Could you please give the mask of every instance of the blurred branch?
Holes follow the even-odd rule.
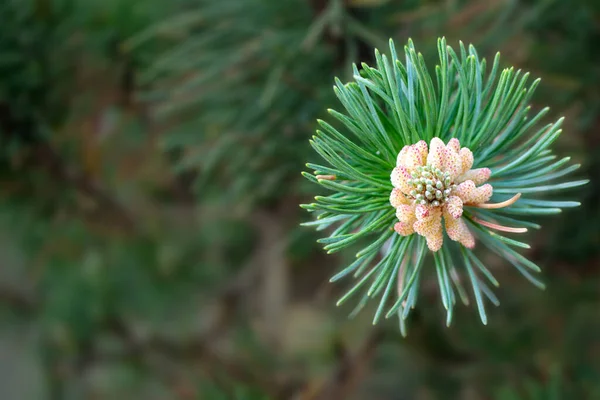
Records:
[[[130,329],[125,322],[114,317],[110,322],[109,329],[126,343],[126,352],[115,355],[119,359],[144,359],[151,354],[159,354],[175,360],[199,363],[211,377],[218,371],[223,371],[231,378],[247,385],[259,388],[275,398],[283,399],[282,394],[288,392],[290,387],[293,383],[293,379],[273,379],[270,375],[250,364],[236,359],[229,359],[224,357],[211,349],[212,335],[208,335],[183,341],[176,341],[156,335],[143,339],[138,338]],[[160,366],[164,366],[164,362],[160,362]]]
[[[20,290],[12,286],[2,282],[0,282],[0,301],[17,310],[26,314],[33,313],[37,307],[37,302],[33,295],[23,290]]]
[[[98,208],[103,210],[113,217],[113,222],[129,232],[135,229],[134,219],[130,212],[121,205],[84,174],[68,166],[59,154],[54,150],[49,142],[38,134],[30,124],[19,120],[7,104],[0,103],[0,134],[9,140],[17,140],[28,150],[27,159],[31,166],[39,168],[47,173],[55,182],[67,185],[94,200]]]
[[[164,360],[154,363],[153,356],[160,356],[177,363],[198,364],[216,383],[221,373],[225,373],[229,378],[260,389],[275,399],[288,399],[287,394],[296,390],[298,381],[290,373],[275,380],[272,375],[242,359],[226,357],[215,351],[215,344],[232,326],[233,318],[241,305],[246,304],[250,295],[259,295],[258,303],[261,317],[266,318],[265,325],[266,340],[277,340],[285,311],[285,297],[287,292],[285,267],[285,246],[287,242],[287,236],[283,234],[282,219],[279,212],[263,211],[252,214],[251,221],[259,234],[259,242],[251,256],[235,277],[229,279],[224,287],[215,291],[213,305],[215,312],[206,312],[214,316],[199,336],[186,339],[167,338],[155,333],[146,337],[138,335],[126,320],[118,316],[110,316],[103,323],[104,330],[120,339],[124,346],[124,351],[108,354],[99,354],[93,343],[91,348],[84,349],[78,360],[78,370],[82,371],[100,360],[127,360],[148,363],[159,370],[161,374],[169,380],[177,381],[177,377]]]
[[[383,338],[383,333],[380,329],[376,328],[369,333],[356,353],[353,356],[343,343],[339,343],[337,351],[338,353],[338,363],[331,375],[327,380],[315,394],[306,398],[308,400],[340,400],[347,399],[350,394],[360,383],[367,373],[370,363],[374,356],[377,348]]]
[[[281,343],[282,329],[283,328],[289,290],[288,285],[288,264],[285,252],[288,239],[282,221],[284,219],[270,213],[263,213],[258,215],[257,223],[259,230],[260,240],[256,250],[254,262],[260,267],[261,282],[260,290],[255,292],[260,296],[258,300],[262,332],[264,341],[277,349]]]
[[[67,166],[59,155],[49,144],[42,143],[37,146],[33,152],[33,158],[55,181],[69,185],[80,192],[94,200],[98,208],[105,211],[113,216],[113,222],[127,231],[133,231],[135,227],[134,219],[130,212],[117,202],[108,194],[86,176]]]

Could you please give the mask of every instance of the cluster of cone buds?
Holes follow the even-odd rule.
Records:
[[[451,240],[457,241],[469,248],[474,248],[475,240],[462,217],[464,206],[477,206],[487,202],[492,195],[493,190],[491,184],[483,184],[489,179],[491,172],[488,168],[471,169],[473,165],[473,153],[466,147],[461,148],[459,140],[453,138],[446,145],[440,138],[433,138],[428,146],[426,142],[422,140],[415,144],[406,146],[402,149],[397,158],[397,164],[390,175],[393,188],[390,198],[390,203],[396,210],[398,221],[393,228],[400,235],[406,236],[416,233],[424,237],[430,250],[435,251],[439,250],[443,243],[442,217],[443,217],[446,233]]]

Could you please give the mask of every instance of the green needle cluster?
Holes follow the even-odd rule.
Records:
[[[419,283],[425,270],[436,271],[441,301],[447,313],[447,325],[451,324],[454,306],[459,300],[468,305],[467,284],[471,287],[482,322],[487,323],[484,300],[499,303],[491,288],[500,284],[475,252],[487,248],[511,264],[526,278],[540,288],[544,284],[533,275],[541,269],[517,251],[530,245],[507,236],[541,228],[532,218],[561,212],[562,208],[577,207],[579,202],[552,198],[556,192],[584,185],[588,180],[570,180],[566,177],[580,167],[566,158],[558,159],[551,147],[561,133],[562,120],[542,125],[549,108],[532,113],[530,102],[540,79],[529,83],[529,74],[513,68],[500,69],[500,54],[496,55],[491,65],[479,57],[473,46],[465,47],[461,42],[457,53],[443,38],[438,40],[439,62],[431,69],[410,40],[404,48],[404,55],[401,59],[391,39],[389,57],[375,50],[375,67],[362,63],[360,70],[355,64],[353,82],[343,83],[336,78],[334,90],[345,111],[328,110],[334,122],[318,121],[320,128],[309,143],[324,160],[323,165],[306,164],[311,171],[302,175],[332,192],[327,196],[317,196],[313,203],[301,206],[316,215],[316,220],[303,224],[330,233],[319,241],[330,254],[353,245],[363,245],[355,260],[332,277],[331,282],[350,277],[355,280],[338,304],[357,296],[357,312],[372,298],[379,302],[373,322],[377,323],[382,316],[399,316],[401,331],[406,334],[406,318],[417,302]],[[397,220],[389,199],[392,188],[390,174],[402,147],[424,140],[428,143],[436,136],[446,143],[453,137],[474,153],[474,168],[490,168],[493,193],[490,203],[506,205],[498,208],[465,206],[463,216],[476,239],[476,250],[471,250],[454,241],[445,240],[440,252],[430,253],[423,237],[414,234],[406,237],[395,234],[393,227]],[[414,199],[423,204],[443,201],[452,184],[441,172],[424,167],[413,177]]]

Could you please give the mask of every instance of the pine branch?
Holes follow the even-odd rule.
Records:
[[[405,320],[416,304],[422,270],[435,267],[441,301],[447,312],[446,324],[450,325],[457,298],[468,301],[459,275],[470,284],[482,323],[487,324],[485,302],[500,303],[488,285],[499,286],[498,281],[472,250],[478,242],[509,262],[527,279],[541,289],[545,286],[532,273],[541,273],[541,268],[517,251],[530,245],[508,236],[540,227],[527,219],[532,216],[557,214],[564,208],[578,207],[580,202],[547,199],[556,192],[588,184],[588,179],[566,180],[580,165],[569,165],[569,157],[557,161],[550,148],[560,135],[564,118],[540,127],[548,108],[530,116],[530,102],[540,79],[528,84],[529,74],[513,68],[500,69],[500,56],[496,55],[488,75],[486,59],[480,59],[474,47],[460,43],[457,52],[441,38],[438,42],[439,61],[432,76],[423,56],[409,39],[402,62],[391,39],[389,57],[375,49],[375,68],[363,63],[360,69],[354,64],[354,82],[344,83],[336,78],[334,90],[346,113],[329,110],[337,125],[318,120],[319,128],[310,143],[326,164],[307,163],[313,173],[302,173],[306,178],[333,193],[328,196],[315,196],[315,202],[301,206],[317,215],[317,220],[303,224],[322,230],[334,228],[329,236],[319,240],[329,254],[363,242],[366,246],[356,254],[356,260],[333,277],[333,281],[352,274],[357,281],[339,301],[338,305],[358,295],[357,313],[371,298],[380,301],[372,323],[377,323],[381,316],[398,316],[402,333],[406,334]],[[385,314],[393,287],[397,287],[396,298]],[[385,246],[383,257],[373,261]]]

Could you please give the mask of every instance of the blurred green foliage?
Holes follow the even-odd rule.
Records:
[[[326,0],[144,1],[7,0],[0,3],[0,194],[0,292],[2,324],[0,346],[11,350],[0,357],[0,398],[24,399],[28,382],[41,386],[34,398],[169,399],[365,398],[374,399],[573,399],[600,399],[599,189],[600,119],[599,6],[595,0],[560,1],[556,0],[414,0],[410,1]],[[494,266],[502,276],[501,307],[490,312],[490,325],[484,329],[467,309],[457,310],[455,327],[447,329],[440,324],[442,308],[424,281],[421,313],[413,318],[410,336],[402,341],[393,323],[376,333],[362,314],[348,321],[348,310],[331,306],[341,289],[325,281],[345,260],[322,256],[311,231],[297,227],[307,217],[296,205],[313,195],[298,174],[307,158],[316,119],[334,105],[333,76],[346,77],[353,61],[371,61],[373,48],[391,37],[403,43],[408,36],[433,53],[438,35],[453,41],[473,42],[486,57],[501,49],[506,62],[527,69],[543,79],[538,95],[568,120],[559,150],[582,163],[593,183],[583,190],[581,210],[567,212],[535,237],[531,256],[544,267],[548,290],[539,293],[502,265]],[[39,370],[43,380],[32,379]]]

